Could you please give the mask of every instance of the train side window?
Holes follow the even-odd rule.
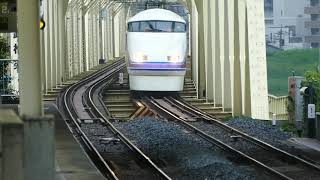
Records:
[[[174,28],[174,32],[186,32],[186,24],[178,22],[175,22]]]
[[[128,27],[128,31],[131,32],[139,32],[139,27],[140,23],[138,22],[131,22],[133,23],[129,23]]]

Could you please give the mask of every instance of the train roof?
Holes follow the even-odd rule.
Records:
[[[150,9],[140,12],[134,16],[129,19],[128,22],[143,21],[159,20],[162,21],[170,21],[181,22],[186,23],[186,22],[182,17],[175,13],[171,11],[163,9]]]

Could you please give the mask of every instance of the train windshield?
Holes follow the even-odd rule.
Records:
[[[130,22],[128,25],[128,32],[178,32],[183,33],[181,32],[186,32],[186,24],[181,22],[163,21],[140,21],[138,22]]]

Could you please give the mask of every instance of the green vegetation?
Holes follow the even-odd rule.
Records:
[[[284,123],[281,127],[282,130],[286,132],[290,132],[294,134],[297,134],[297,130],[294,124],[286,123]]]
[[[316,96],[316,100],[317,106],[316,104],[317,109],[317,112],[320,112],[320,72],[319,70],[317,71],[309,71],[305,73],[305,78],[307,79],[303,82],[303,86],[307,86],[312,85],[315,89]]]
[[[8,89],[9,81],[6,81],[7,76],[5,75],[8,64],[8,62],[3,61],[1,62],[0,63],[0,94],[1,94],[6,90],[4,89]],[[10,54],[9,55],[10,49],[7,40],[1,37],[0,38],[0,59],[8,59]]]
[[[5,59],[9,58],[10,54],[10,47],[6,39],[5,39],[1,37],[0,38],[0,59]]]
[[[317,68],[320,56],[320,49],[295,49],[291,50],[276,52],[267,54],[268,74],[268,81],[269,93],[280,96],[288,94],[288,76],[291,76],[293,73],[297,76],[303,76],[308,71],[315,71]]]

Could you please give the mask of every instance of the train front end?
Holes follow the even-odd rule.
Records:
[[[130,89],[136,91],[183,91],[184,77],[186,73],[186,59],[187,41],[186,22],[178,15],[170,11],[161,9],[151,9],[139,13],[128,21],[127,43],[128,63],[128,69],[130,85]]]

